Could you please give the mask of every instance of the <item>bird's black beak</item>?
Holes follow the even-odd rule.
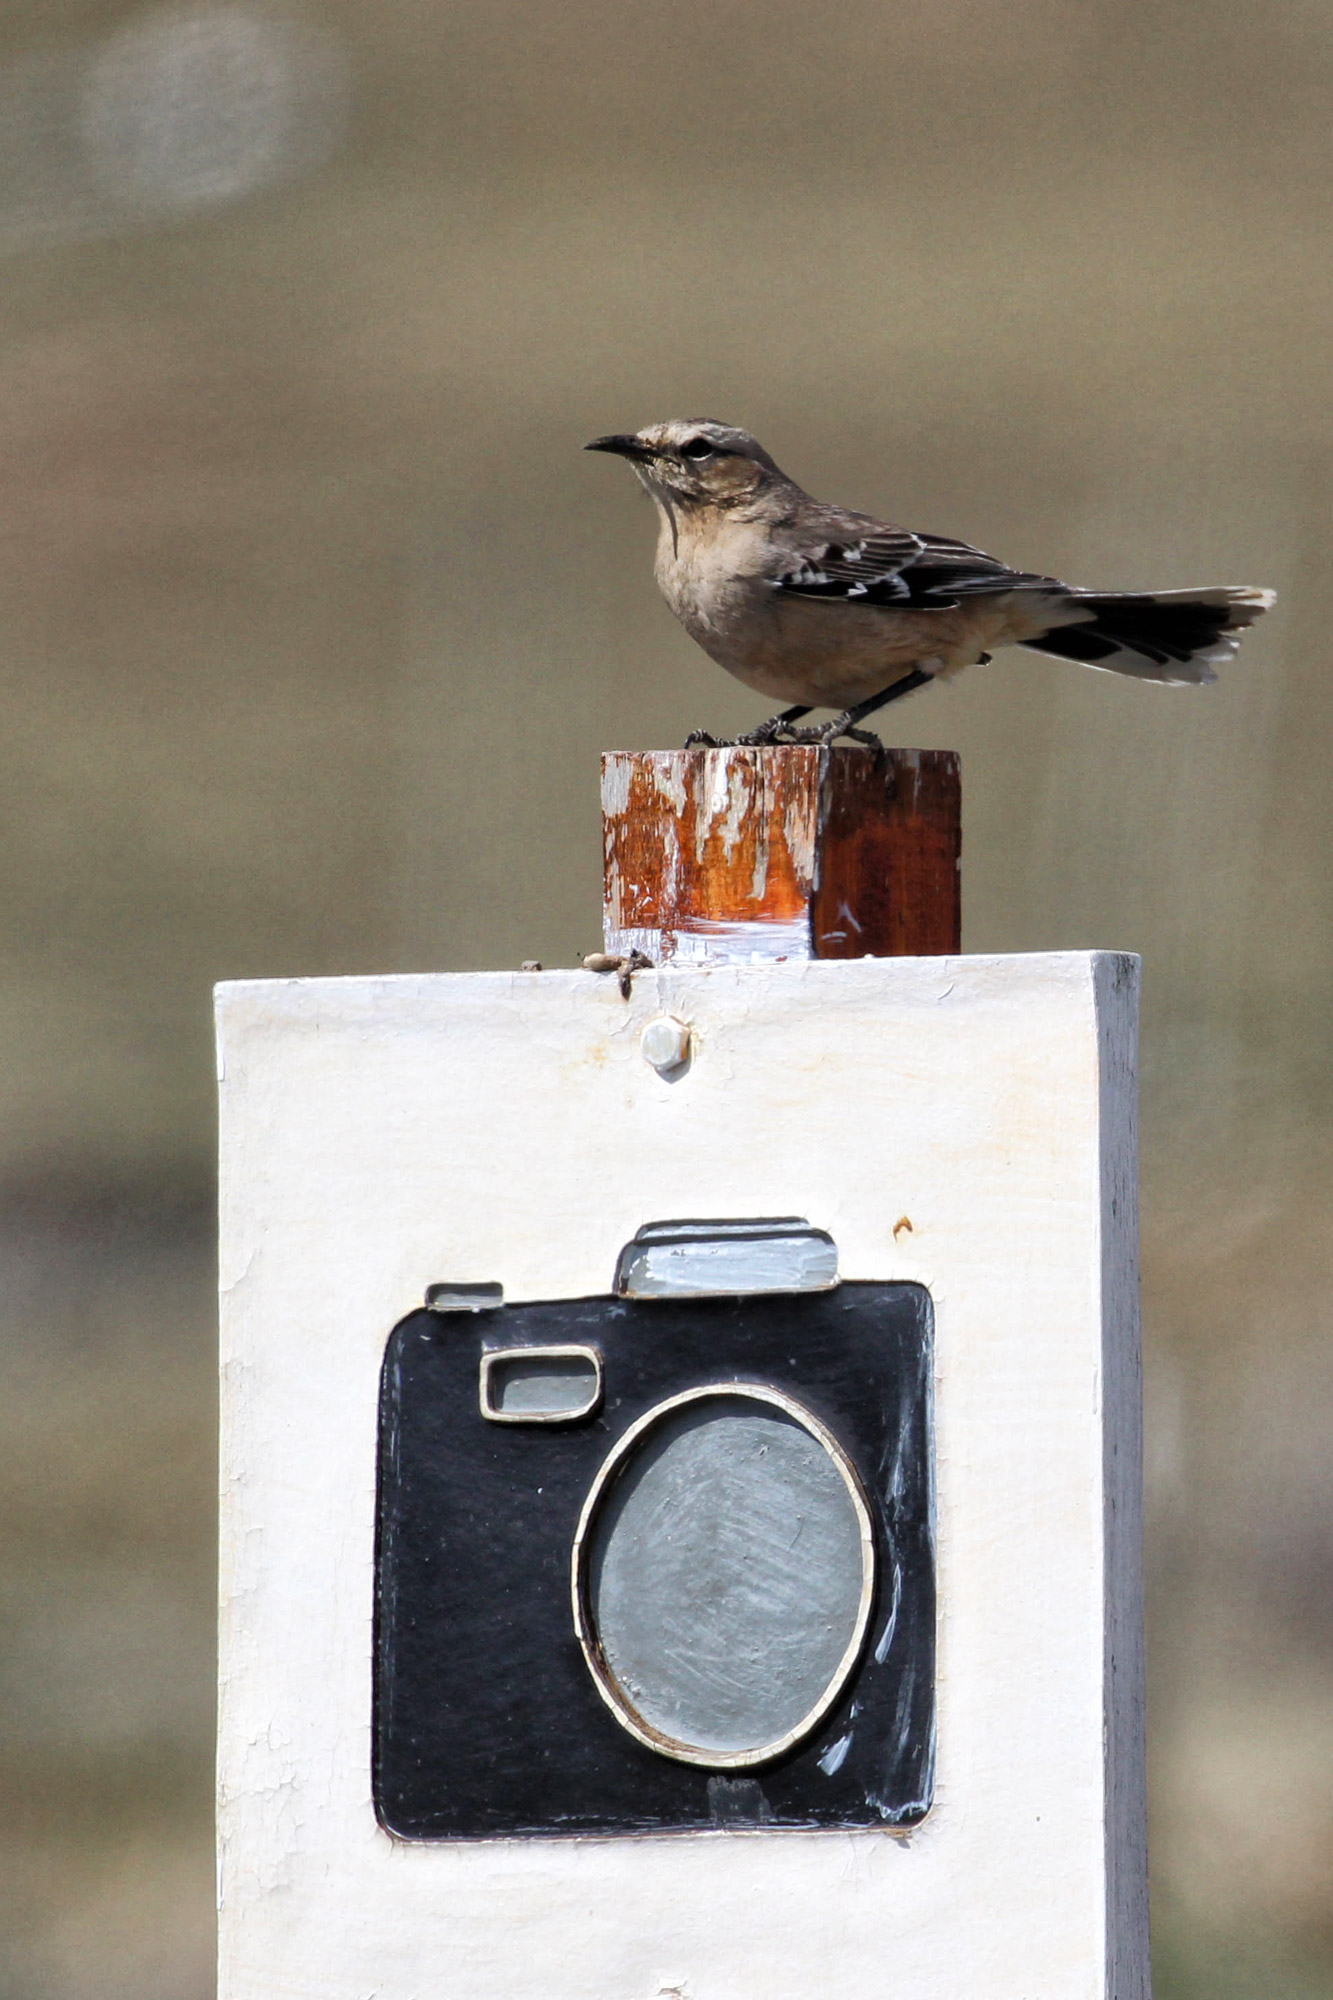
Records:
[[[631,460],[648,463],[654,461],[661,454],[644,444],[635,435],[611,434],[591,441],[585,446],[586,450],[608,452]]]

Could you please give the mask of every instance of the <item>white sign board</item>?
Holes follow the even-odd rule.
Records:
[[[444,2000],[811,2000],[1142,2000],[1148,1991],[1143,1782],[1135,1111],[1136,962],[1110,953],[689,968],[639,974],[627,1002],[612,979],[581,972],[249,982],[220,989],[222,1367],[220,1769],[221,2000]],[[376,1641],[377,1514],[399,1473],[398,1417],[382,1434],[381,1379],[391,1338],[434,1287],[438,1322],[485,1346],[486,1311],[590,1300],[624,1331],[518,1345],[466,1361],[467,1419],[496,1451],[587,1451],[578,1423],[617,1432],[621,1367],[692,1324],[686,1306],[612,1303],[613,1273],[697,1267],[698,1245],[645,1227],[671,1219],[803,1218],[775,1235],[777,1264],[832,1300],[929,1297],[927,1428],[934,1582],[931,1770],[920,1798],[861,1823],[794,1829],[762,1802],[780,1793],[787,1746],[855,1697],[889,1638],[889,1578],[863,1482],[830,1433],[815,1349],[789,1356],[797,1393],[712,1361],[746,1406],[739,1417],[697,1389],[662,1397],[641,1423],[678,1468],[672,1508],[685,1507],[712,1449],[696,1409],[783,1453],[826,1499],[819,1571],[843,1563],[857,1607],[793,1730],[752,1672],[731,1748],[709,1751],[709,1704],[659,1729],[589,1625],[619,1617],[627,1649],[656,1643],[633,1565],[607,1608],[623,1538],[580,1579],[579,1562],[603,1533],[590,1485],[556,1674],[573,1674],[566,1752],[579,1762],[584,1681],[621,1785],[672,1801],[676,1784],[747,1808],[692,1832],[520,1832],[533,1757],[495,1778],[517,1801],[502,1837],[439,1835],[457,1801],[431,1793],[405,1833],[384,1805],[385,1589]],[[522,1664],[456,1626],[456,1650],[482,1705],[523,1706]],[[688,1030],[687,1060],[660,1071],[640,1047],[644,1028],[665,1016]],[[509,1634],[524,1620],[524,1576],[513,1566],[494,1580]],[[504,1511],[479,1488],[474,1518],[483,1537]],[[760,1338],[742,1305],[712,1324]],[[652,1512],[644,1486],[621,1515]],[[709,1255],[735,1260],[725,1227]]]

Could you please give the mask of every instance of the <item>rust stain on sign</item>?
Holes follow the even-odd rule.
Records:
[[[959,768],[954,753],[784,746],[604,755],[605,946],[617,954],[639,949],[656,962],[677,958],[714,961],[939,953],[959,950]]]

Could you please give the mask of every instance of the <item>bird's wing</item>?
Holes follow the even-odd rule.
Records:
[[[1018,571],[971,545],[948,537],[922,534],[922,552],[905,573],[915,595],[924,602],[942,598],[956,599],[1016,591],[1066,594],[1068,586],[1045,574]]]
[[[779,565],[769,579],[776,589],[799,596],[874,604],[902,604],[912,596],[904,574],[925,548],[922,536],[853,515],[839,515],[829,508],[813,520],[806,518],[784,525],[786,531],[776,538],[780,552]]]
[[[805,597],[908,609],[955,609],[964,598],[1020,590],[1064,591],[1064,587],[1053,578],[1017,571],[965,543],[945,537],[899,529],[857,515],[839,515],[830,510],[819,522],[783,536],[783,559],[770,581],[781,591]]]

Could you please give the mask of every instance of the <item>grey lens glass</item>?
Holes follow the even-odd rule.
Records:
[[[811,1730],[831,1705],[857,1658],[868,1614],[873,1572],[869,1516],[854,1473],[832,1436],[794,1400],[759,1387],[719,1386],[662,1405],[637,1425],[603,1469],[585,1514],[579,1578],[587,1651],[602,1693],[628,1728],[666,1754],[720,1767],[772,1757]]]

